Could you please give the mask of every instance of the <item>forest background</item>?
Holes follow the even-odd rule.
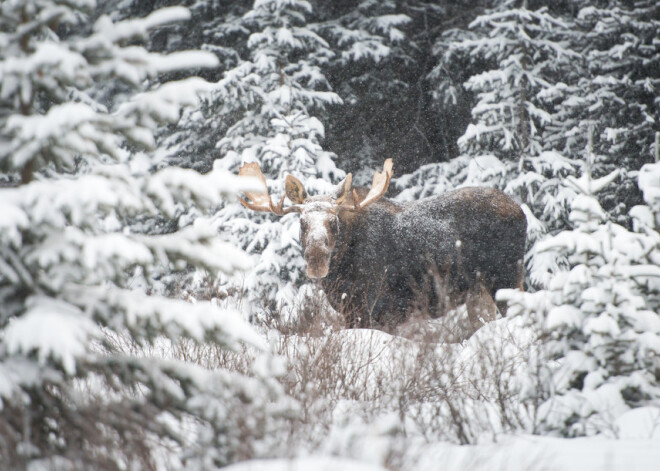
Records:
[[[660,92],[660,7],[655,1],[350,1],[258,0],[254,1],[6,0],[0,7],[0,451],[4,469],[210,469],[250,459],[330,455],[394,469],[427,469],[439,449],[424,448],[430,444],[473,444],[517,434],[621,438],[634,429],[657,442],[660,369]],[[294,173],[313,192],[323,192],[351,171],[357,184],[366,184],[387,157],[394,159],[395,175],[388,196],[404,202],[468,185],[496,186],[525,204],[529,224],[526,293],[502,292],[512,307],[509,317],[485,327],[467,342],[449,345],[443,336],[417,343],[377,332],[347,331],[303,275],[296,216],[253,215],[236,203],[236,196],[255,184],[235,177],[242,162],[259,162],[273,194],[282,195],[285,174]]]

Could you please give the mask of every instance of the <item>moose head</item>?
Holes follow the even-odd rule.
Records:
[[[392,159],[386,159],[382,172],[376,172],[371,187],[364,197],[360,198],[357,191],[352,188],[352,174],[348,174],[328,195],[309,196],[302,183],[290,174],[285,179],[285,193],[277,205],[274,204],[268,192],[264,175],[257,163],[246,163],[240,169],[238,175],[256,177],[263,182],[265,192],[246,192],[247,199],[238,199],[245,207],[257,211],[270,212],[279,216],[295,212],[300,214],[300,236],[308,277],[318,279],[326,277],[329,271],[331,258],[339,237],[339,218],[361,211],[381,198],[386,193],[393,172]],[[282,207],[286,196],[293,204],[286,208]]]

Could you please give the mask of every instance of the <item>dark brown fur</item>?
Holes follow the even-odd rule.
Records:
[[[424,292],[429,304],[449,308],[467,302],[471,323],[476,328],[480,317],[490,321],[494,316],[494,294],[500,288],[520,288],[522,284],[522,267],[526,238],[526,219],[520,207],[501,191],[487,188],[465,188],[403,205],[383,198],[361,211],[339,210],[339,235],[330,262],[329,274],[321,281],[334,309],[346,314],[351,326],[389,328],[404,322],[415,305],[415,297]]]

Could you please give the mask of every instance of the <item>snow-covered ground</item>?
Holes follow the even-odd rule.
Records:
[[[534,470],[555,471],[621,470],[630,471],[657,471],[660,467],[660,435],[657,431],[654,439],[631,438],[615,440],[600,437],[590,438],[566,439],[525,435],[504,437],[498,443],[460,446],[446,443],[428,444],[414,451],[402,468],[411,471],[530,471]],[[374,464],[328,456],[317,456],[296,459],[256,460],[239,463],[225,469],[232,471],[374,471],[387,469]]]
[[[569,439],[524,435],[502,437],[498,443],[469,446],[461,446],[443,443],[429,444],[419,450],[419,458],[415,461],[411,461],[406,469],[418,471],[428,471],[440,469],[451,471],[469,470],[476,471],[492,471],[496,470],[517,471],[543,470],[550,471],[622,470],[631,471],[657,471],[660,467],[660,435],[653,439],[609,439],[601,437]]]
[[[332,457],[307,457],[309,458],[287,459],[263,460],[254,460],[240,463],[225,468],[226,471],[334,471],[338,470],[345,471],[385,471],[385,469],[379,466],[356,461]]]
[[[292,336],[283,341],[282,354],[292,363],[291,374],[324,391],[315,396],[316,407],[330,409],[328,415],[318,414],[317,421],[326,423],[308,424],[302,439],[290,452],[297,458],[245,461],[226,468],[232,471],[275,471],[330,470],[373,471],[387,469],[418,471],[511,470],[577,471],[594,470],[656,471],[660,468],[660,409],[649,407],[633,409],[614,417],[606,430],[594,437],[570,439],[535,435],[525,432],[533,420],[516,407],[516,396],[506,398],[505,411],[498,415],[498,391],[493,385],[515,386],[534,336],[530,328],[519,318],[506,318],[486,325],[466,342],[449,344],[441,342],[432,344],[366,329],[338,330],[319,337]],[[458,420],[465,421],[466,434],[474,444],[459,445],[450,432],[437,432],[445,420],[448,430],[454,426],[450,416],[442,416],[446,411],[443,401],[464,407]],[[497,353],[497,380],[490,384],[481,375],[481,362]],[[323,378],[303,379],[303,373],[314,375],[310,368],[322,369],[328,380],[349,383],[328,388]],[[428,389],[461,382],[466,383],[455,390],[460,398]],[[503,415],[518,411],[520,422],[516,431],[506,424]],[[436,371],[430,367],[432,360],[447,362]],[[332,357],[331,366],[321,359],[323,355]],[[424,377],[433,374],[446,375],[445,379]],[[406,407],[399,407],[397,401],[408,401]],[[420,390],[426,391],[426,397],[417,396]],[[424,328],[438,327],[431,323]]]

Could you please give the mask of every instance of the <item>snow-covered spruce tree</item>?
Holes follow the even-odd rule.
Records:
[[[586,1],[577,14],[571,48],[584,56],[586,68],[576,81],[563,80],[562,86],[566,88],[556,117],[557,133],[550,137],[554,147],[571,156],[581,153],[586,144],[589,128],[594,130],[594,152],[602,158],[619,167],[638,170],[651,157],[655,131],[659,130],[660,105],[657,101],[657,91],[660,86],[660,52],[655,44],[660,23],[660,7],[657,2],[641,1],[627,2],[611,1],[606,3]]]
[[[508,176],[515,166],[503,161],[492,155],[485,155],[474,157],[466,155],[461,155],[447,162],[434,163],[421,166],[411,174],[407,174],[395,179],[396,186],[402,189],[401,193],[396,198],[402,201],[410,201],[446,192],[461,186],[490,186],[504,188],[508,180]]]
[[[161,72],[217,65],[215,56],[196,51],[165,55],[151,53],[138,45],[154,27],[190,18],[187,10],[178,7],[156,11],[146,17],[114,23],[105,15],[89,25],[95,6],[93,0],[13,0],[0,3],[0,163],[2,174],[0,193],[0,455],[3,469],[151,469],[166,448],[171,450],[170,464],[182,463],[189,469],[202,469],[255,455],[253,443],[261,443],[260,453],[265,453],[281,398],[278,388],[266,371],[250,379],[227,371],[211,371],[179,361],[145,354],[133,355],[115,347],[118,338],[145,348],[182,339],[214,342],[224,349],[238,348],[241,341],[260,347],[260,339],[238,315],[209,303],[192,304],[149,295],[145,290],[132,288],[135,278],[150,283],[150,274],[163,267],[174,271],[197,265],[213,273],[230,273],[250,266],[244,253],[218,240],[215,229],[202,219],[176,233],[154,236],[133,233],[121,223],[142,213],[174,216],[179,209],[192,206],[211,209],[251,184],[219,170],[203,176],[188,170],[166,169],[151,175],[148,171],[156,126],[179,119],[181,105],[193,105],[208,83],[194,77],[144,90],[145,81]],[[115,95],[112,103],[100,103],[95,97],[106,95],[101,88],[122,80],[126,93]]]
[[[319,68],[322,80],[311,87],[317,90],[329,90],[328,81],[345,101],[344,106],[327,109],[316,108],[312,114],[326,123],[334,122],[335,149],[341,154],[342,168],[362,169],[366,166],[380,167],[382,163],[382,148],[374,149],[387,143],[375,135],[367,137],[362,134],[373,132],[373,127],[392,121],[392,111],[374,112],[374,108],[396,107],[400,112],[407,86],[403,81],[394,77],[409,72],[412,60],[408,53],[417,47],[404,40],[404,34],[399,28],[410,20],[404,15],[396,14],[395,1],[377,2],[366,0],[344,5],[325,2],[309,2],[314,10],[304,9],[305,19],[297,27],[304,27],[328,42],[316,46],[308,39],[301,46],[308,51],[307,63]],[[202,170],[211,166],[214,160],[223,156],[222,148],[214,148],[213,144],[223,138],[244,108],[225,104],[223,96],[217,96],[195,111],[195,115],[181,122],[176,132],[168,139],[171,144],[171,160]],[[237,17],[238,8],[203,6],[193,8],[193,15],[197,15],[197,37],[202,30],[203,44],[200,46],[217,54],[227,70],[233,69],[242,60],[251,56],[248,40],[251,33],[259,31],[260,26],[247,16]],[[399,113],[407,116],[397,118],[409,123],[409,113]],[[200,137],[194,130],[200,126],[205,130]],[[372,126],[355,125],[371,120]],[[403,132],[399,129],[392,129],[387,134]],[[364,152],[363,145],[375,151]],[[249,3],[242,6],[244,10],[250,10]]]
[[[410,154],[424,154],[429,159],[434,153],[419,127],[420,118],[417,104],[423,100],[417,88],[407,82],[418,67],[415,54],[425,58],[418,43],[404,31],[411,21],[411,17],[401,12],[405,9],[404,2],[363,0],[350,2],[319,2],[320,18],[311,27],[328,41],[336,53],[324,68],[329,81],[344,101],[344,106],[329,109],[328,130],[328,141],[341,160],[342,168],[353,172],[355,181],[365,185],[370,183],[372,175],[370,168],[380,168],[385,156],[393,158],[399,169],[406,165],[416,168],[412,160],[406,161]]]
[[[546,142],[572,159],[578,158],[586,143],[590,128],[594,134],[594,151],[597,156],[594,162],[594,176],[602,176],[617,168],[622,169],[622,180],[618,185],[609,187],[598,196],[603,208],[619,222],[630,225],[628,210],[642,201],[635,180],[635,172],[645,163],[649,162],[655,133],[660,130],[660,104],[657,99],[660,82],[660,51],[657,46],[657,32],[660,28],[660,6],[655,2],[644,1],[626,2],[613,1],[608,2],[585,2],[577,14],[571,47],[585,58],[583,72],[577,77],[563,79],[548,96],[556,102],[556,110]]]
[[[610,221],[594,195],[612,181],[607,177],[592,181],[588,172],[580,179],[568,178],[577,194],[570,204],[571,211],[569,217],[572,228],[549,237],[535,245],[532,257],[547,254],[564,260],[564,267],[552,274],[544,289],[535,293],[523,293],[509,290],[498,293],[498,297],[510,303],[509,315],[524,315],[539,328],[541,345],[537,365],[527,377],[522,376],[522,399],[535,410],[535,431],[570,436],[590,435],[603,432],[617,434],[617,417],[633,408],[647,405],[660,406],[660,241],[659,223],[660,163],[644,165],[639,176],[639,185],[648,204],[633,207],[630,212],[634,223],[632,231]]]
[[[283,192],[285,175],[291,173],[302,179],[311,193],[329,190],[329,183],[344,176],[334,165],[331,154],[321,149],[320,142],[324,134],[324,127],[314,113],[321,113],[327,105],[341,103],[339,97],[330,91],[320,67],[332,54],[324,40],[306,26],[305,16],[312,9],[307,1],[259,0],[242,19],[241,26],[252,32],[247,41],[249,56],[234,68],[226,72],[222,80],[215,84],[211,106],[216,106],[212,120],[226,120],[229,126],[217,145],[224,157],[216,162],[218,167],[236,173],[243,162],[257,162],[268,179],[271,192],[278,197]],[[252,299],[263,298],[273,305],[281,294],[291,293],[285,289],[303,281],[302,264],[298,251],[298,223],[295,215],[275,218],[271,215],[260,215],[231,204],[219,212],[217,218],[224,232],[232,234],[245,250],[258,255],[257,267],[238,283]]]
[[[562,8],[550,10],[546,7],[531,11],[525,3],[504,1],[493,10],[473,20],[468,31],[451,30],[437,42],[437,50],[441,57],[437,68],[429,76],[436,85],[438,96],[452,101],[463,92],[452,86],[447,70],[472,68],[472,75],[465,81],[465,89],[476,94],[476,102],[472,111],[473,121],[459,141],[460,148],[468,157],[491,153],[504,161],[505,173],[497,184],[527,204],[549,232],[567,228],[569,208],[567,204],[575,195],[574,189],[560,184],[569,175],[575,175],[584,164],[581,151],[576,151],[578,143],[583,150],[589,133],[594,131],[593,118],[585,115],[598,106],[598,99],[588,103],[583,100],[588,93],[578,86],[590,75],[590,63],[581,57],[596,48],[594,43],[586,47],[590,36],[585,34],[582,23],[568,14],[560,15]],[[628,203],[639,193],[628,185],[629,179],[625,170],[619,173],[619,185],[607,189],[599,198],[610,213],[625,211],[626,204],[620,204],[624,209],[614,208],[625,199]],[[608,159],[599,153],[603,146],[595,145],[596,156],[590,172],[599,177],[615,169],[602,163]],[[505,161],[513,158],[520,159],[518,168]],[[595,142],[600,142],[599,129],[595,129]],[[584,8],[579,15],[583,16],[594,9]],[[584,120],[570,116],[578,111]],[[617,194],[618,203],[612,199],[612,194]],[[622,223],[626,217],[616,220]]]
[[[206,79],[213,82],[220,80],[225,72],[237,66],[246,54],[249,31],[243,23],[242,16],[251,9],[249,2],[235,0],[218,2],[202,0],[190,2],[191,21],[169,25],[150,38],[150,44],[160,52],[171,52],[181,49],[201,49],[213,53],[219,60],[218,68],[201,70],[200,74]],[[212,169],[214,161],[222,156],[216,145],[236,119],[234,116],[218,113],[218,109],[223,106],[222,97],[205,95],[199,106],[184,111],[185,118],[162,132],[163,145],[168,151],[160,165],[175,165],[205,173]],[[152,11],[160,5],[175,3],[171,0],[160,0],[152,2],[145,2],[138,0],[120,0],[121,10],[112,14],[124,16],[132,11],[145,12]],[[167,80],[172,78],[173,73],[162,77]]]
[[[440,56],[438,69],[452,69],[453,62],[468,57],[470,62],[484,62],[488,70],[472,75],[463,86],[476,95],[477,101],[472,110],[473,121],[459,140],[461,151],[474,155],[493,153],[500,158],[517,159],[538,156],[544,148],[544,127],[551,121],[552,109],[543,95],[557,82],[564,80],[573,69],[580,56],[568,48],[567,38],[570,33],[570,25],[561,19],[552,15],[546,7],[535,10],[528,9],[525,1],[520,8],[517,0],[504,0],[494,9],[478,17],[471,23],[469,32],[448,32],[453,41],[439,41],[437,51]],[[442,80],[444,74],[437,72],[430,75]]]
[[[534,10],[527,7],[527,2],[497,1],[497,6],[470,23],[468,30],[450,30],[436,42],[436,54],[440,57],[437,67],[428,76],[435,85],[435,93],[447,108],[465,99],[465,92],[474,94],[475,106],[472,108],[472,122],[458,142],[467,171],[478,177],[475,182],[486,179],[485,183],[496,185],[529,206],[532,213],[541,219],[536,227],[539,233],[564,228],[568,212],[565,204],[575,193],[559,184],[568,175],[574,175],[580,165],[553,150],[547,141],[549,133],[552,133],[558,98],[556,96],[562,89],[561,84],[580,74],[583,62],[570,47],[574,24],[570,20],[556,15],[545,6]],[[453,82],[453,70],[469,70],[469,76],[462,86]],[[469,172],[470,165],[481,170]]]

